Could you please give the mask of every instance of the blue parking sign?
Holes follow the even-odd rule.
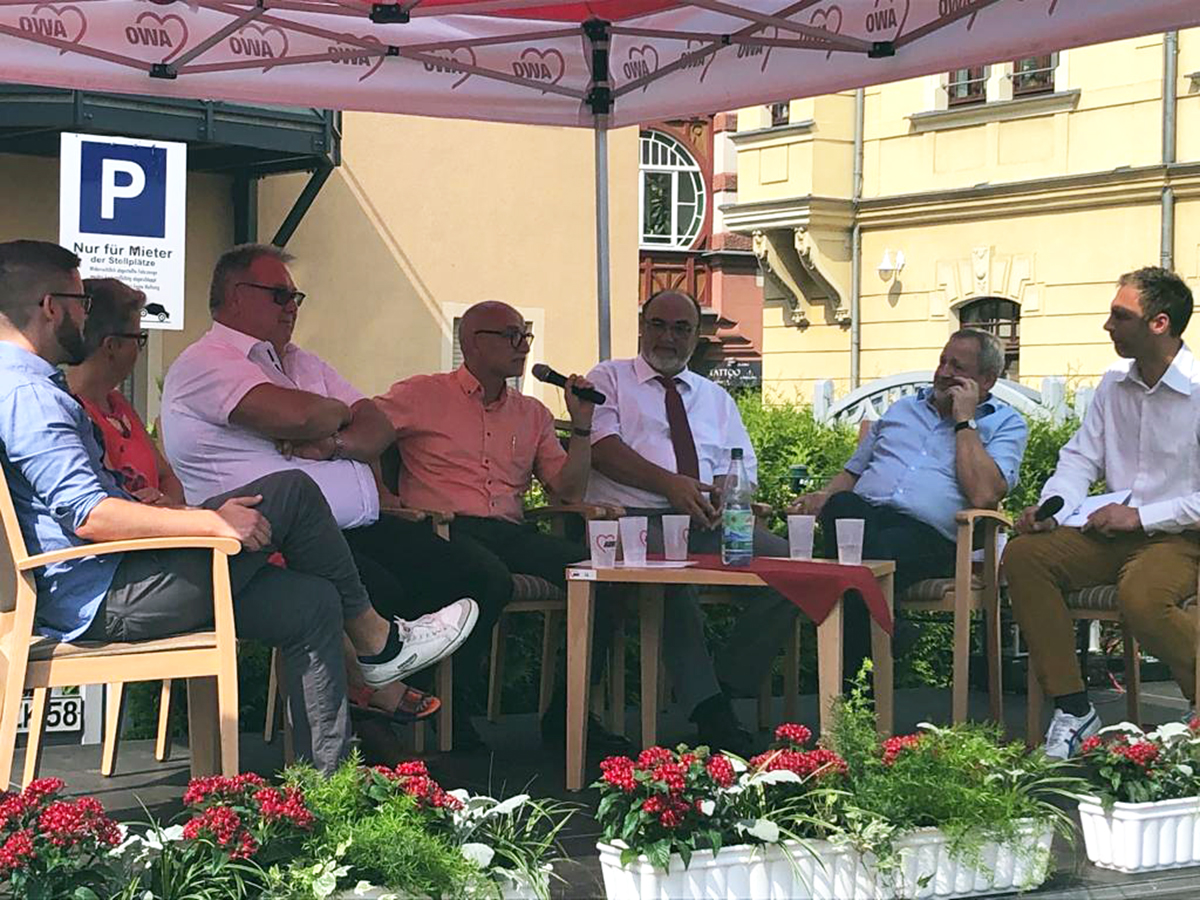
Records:
[[[80,147],[79,224],[80,232],[160,238],[165,237],[167,158],[165,147],[114,143],[84,139]]]

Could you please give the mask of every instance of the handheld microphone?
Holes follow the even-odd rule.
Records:
[[[567,378],[544,363],[538,363],[532,367],[531,374],[539,381],[566,388]],[[579,398],[598,405],[606,403],[606,395],[591,388],[573,387],[572,392]]]
[[[1051,496],[1044,501],[1039,507],[1035,514],[1035,521],[1040,522],[1052,517],[1062,510],[1065,501],[1059,496]]]

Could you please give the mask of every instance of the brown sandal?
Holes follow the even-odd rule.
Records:
[[[441,708],[441,701],[437,697],[407,685],[395,708],[391,712],[369,705],[369,699],[375,692],[357,692],[350,702],[350,710],[352,715],[385,720],[393,724],[408,725],[433,715]]]

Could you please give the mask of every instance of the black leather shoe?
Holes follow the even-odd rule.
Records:
[[[627,755],[637,752],[635,746],[628,738],[618,735],[607,729],[595,715],[588,715],[587,750],[589,756],[602,756]],[[541,731],[543,744],[550,747],[561,748],[565,746],[565,710],[552,706],[541,719]]]
[[[762,749],[757,738],[738,724],[735,719],[725,721],[709,721],[698,727],[697,744],[707,746],[714,752],[722,751],[730,753],[747,760],[758,753]]]

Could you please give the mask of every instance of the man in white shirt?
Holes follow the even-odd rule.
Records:
[[[1074,627],[1064,602],[1064,594],[1090,586],[1117,583],[1120,612],[1134,635],[1148,651],[1168,664],[1183,693],[1194,703],[1196,629],[1192,613],[1181,608],[1179,602],[1196,593],[1200,538],[1193,530],[1200,520],[1200,366],[1181,338],[1193,311],[1192,293],[1180,277],[1156,266],[1121,275],[1105,328],[1122,360],[1105,374],[1077,434],[1062,448],[1056,470],[1043,489],[1039,505],[1054,496],[1063,500],[1061,513],[1038,521],[1036,505],[1026,508],[1016,526],[1022,534],[1008,545],[1003,561],[1014,611],[1044,692],[1054,698],[1055,708],[1046,738],[1046,753],[1062,759],[1072,755],[1101,726],[1076,661]],[[1107,504],[1091,514],[1082,528],[1058,527],[1101,477],[1110,491],[1131,491],[1128,502]]]
[[[648,545],[651,552],[662,551],[662,513],[688,513],[692,518],[689,544],[692,552],[719,553],[721,512],[720,485],[730,468],[731,448],[740,447],[751,480],[758,474],[755,454],[734,399],[721,387],[686,368],[699,340],[700,306],[683,292],[665,291],[651,297],[642,308],[639,326],[640,354],[636,359],[602,362],[587,376],[608,401],[595,409],[592,431],[594,469],[586,501],[624,506],[630,515],[649,516]],[[679,701],[699,728],[701,741],[736,751],[747,749],[751,739],[738,726],[729,704],[729,695],[754,696],[797,613],[795,606],[773,591],[747,592],[749,602],[715,667],[704,645],[703,618],[690,588],[668,590],[662,652]],[[757,526],[754,552],[759,555],[788,556],[788,542]]]
[[[390,616],[403,616],[404,633],[416,656],[406,674],[425,668],[457,649],[472,632],[478,613],[475,601],[460,598],[482,597],[483,578],[426,524],[380,515],[379,493],[371,466],[393,439],[392,427],[380,411],[320,358],[290,343],[303,292],[297,291],[287,265],[293,258],[275,246],[243,245],[224,253],[215,266],[210,293],[213,327],[174,361],[164,383],[162,416],[165,450],[190,503],[196,503],[272,472],[300,469],[319,485],[350,547],[373,605]],[[369,696],[363,692],[351,702],[360,714],[387,711],[395,721],[405,723],[430,711],[432,698],[400,685]],[[443,572],[443,580],[421,597],[404,593],[404,573],[419,563]],[[429,652],[415,653],[423,638]]]

